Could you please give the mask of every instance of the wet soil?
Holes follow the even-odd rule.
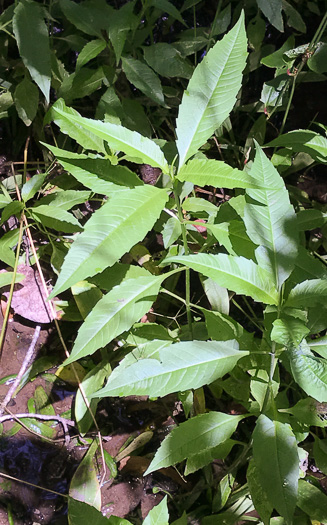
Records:
[[[67,495],[72,477],[89,446],[78,441],[77,430],[70,427],[69,444],[60,424],[53,423],[55,438],[52,442],[46,441],[40,436],[31,433],[23,427],[12,436],[19,423],[5,420],[0,438],[0,471],[21,481],[16,481],[0,476],[0,525],[8,525],[8,512],[12,514],[15,525],[31,525],[35,523],[53,525],[67,524],[67,499],[47,490]],[[150,462],[150,458],[143,456],[125,456],[118,464],[118,476],[113,480],[108,469],[101,493],[103,514],[108,517],[112,514],[121,517],[133,516],[139,520],[144,519],[153,506],[157,505],[164,496],[164,492],[154,494],[152,488],[156,487],[173,495],[190,488],[173,469],[165,469],[161,472],[142,477]],[[148,428],[158,428],[155,447],[175,422],[166,412],[174,412],[175,402],[173,396],[168,408],[149,401],[145,398],[132,398],[125,401],[115,400],[110,401],[104,400],[99,406],[99,422],[108,433],[103,438],[104,449],[114,458],[126,442]],[[65,413],[66,418],[73,405],[75,392],[61,381],[47,381],[47,375],[41,375],[27,383],[9,403],[8,408],[13,414],[28,413],[28,404],[38,387],[42,387],[49,397],[49,401],[58,415]],[[18,373],[34,334],[35,326],[27,326],[14,317],[8,325],[6,340],[0,362],[0,379]],[[51,329],[46,328],[41,331],[35,350],[34,361],[45,351],[61,353],[60,349],[51,349]],[[4,398],[10,386],[11,379],[0,385],[0,400]],[[99,472],[99,479],[101,472],[101,460],[98,456]],[[43,489],[30,486],[22,481],[37,485]],[[48,371],[49,377],[53,378],[54,369]],[[176,414],[180,411],[177,404]]]

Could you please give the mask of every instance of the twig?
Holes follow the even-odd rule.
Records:
[[[50,489],[45,488],[35,484],[17,478],[4,473],[1,470],[0,472],[0,477],[2,477],[13,480],[18,482],[23,483],[32,487],[35,488],[49,492],[65,498],[69,497],[68,496],[68,494],[63,494]]]
[[[7,420],[13,420],[11,419],[18,420],[28,418],[37,419],[45,421],[56,421],[62,425],[64,431],[65,437],[65,443],[68,444],[70,440],[69,432],[68,430],[68,426],[76,426],[74,421],[67,419],[57,415],[47,415],[35,413],[24,413],[14,414],[7,409],[8,415],[0,416],[0,424]]]
[[[39,337],[41,328],[38,324],[35,329],[33,337],[31,343],[23,361],[23,362],[14,382],[10,388],[4,400],[0,405],[0,416],[2,416],[4,411],[6,407],[10,401],[14,393],[18,387],[21,380],[28,367],[33,356],[34,351],[37,341]]]

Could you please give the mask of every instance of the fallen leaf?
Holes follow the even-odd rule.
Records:
[[[38,272],[34,270],[31,266],[19,265],[16,271],[26,276],[22,283],[15,284],[11,307],[15,314],[19,315],[24,318],[37,323],[50,323],[53,319],[50,308],[49,303],[46,302],[47,297],[43,288]],[[8,298],[9,295],[9,291],[5,291],[3,295]]]

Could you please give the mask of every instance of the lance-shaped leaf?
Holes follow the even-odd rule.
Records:
[[[108,159],[102,158],[91,158],[86,155],[74,153],[60,149],[50,145],[43,143],[55,155],[62,166],[70,173],[82,184],[98,194],[111,195],[113,191],[120,191],[125,188],[143,185],[143,183],[136,174],[124,166],[117,165],[113,166]]]
[[[294,152],[306,152],[314,158],[322,162],[326,162],[327,158],[327,139],[323,136],[311,130],[295,130],[278,137],[266,145],[270,147],[282,146],[291,148]]]
[[[262,184],[261,181],[257,181],[254,177],[250,176],[249,172],[239,170],[230,166],[224,162],[210,159],[209,160],[201,159],[193,159],[181,168],[178,174],[178,179],[181,181],[186,181],[191,182],[199,186],[211,185],[215,187],[236,188],[262,188]],[[267,181],[268,188],[276,189],[276,186],[271,186],[271,182],[274,183],[274,181]]]
[[[45,120],[46,124],[52,120],[60,127],[61,132],[68,135],[81,145],[85,150],[93,150],[101,153],[106,154],[106,150],[104,146],[103,140],[87,129],[82,126],[81,124],[71,120],[68,116],[76,116],[81,118],[79,113],[74,109],[66,106],[63,99],[59,99],[53,105],[47,114]]]
[[[263,187],[259,190],[253,189],[246,190],[250,198],[245,205],[244,214],[244,221],[248,235],[252,241],[261,247],[257,252],[258,263],[270,271],[274,278],[275,285],[278,289],[290,274],[294,267],[298,252],[298,243],[297,220],[294,210],[289,200],[289,196],[282,179],[275,168],[257,144],[255,159],[249,174]],[[272,190],[265,190],[266,186],[276,187]]]
[[[239,294],[243,294],[251,296],[256,301],[263,302],[267,304],[278,304],[278,294],[272,282],[272,277],[270,273],[252,261],[245,258],[222,254],[215,255],[209,254],[197,254],[193,255],[170,257],[165,259],[164,264],[174,262],[182,264],[209,277],[215,281],[220,285],[234,291]]]
[[[122,62],[123,70],[128,80],[147,96],[160,105],[165,106],[164,96],[161,83],[159,78],[151,68],[144,63],[131,57],[127,58],[123,57]]]
[[[235,431],[240,420],[244,418],[244,415],[239,416],[231,415],[219,412],[209,412],[209,413],[198,415],[183,423],[176,428],[165,438],[146,472],[145,475],[162,468],[177,464],[186,459],[189,459],[204,451],[208,452],[227,440]]]
[[[169,516],[167,502],[167,495],[158,505],[157,505],[152,508],[144,520],[143,525],[169,525]]]
[[[178,139],[177,146],[180,158],[179,163],[180,168],[206,141],[228,116],[236,101],[237,94],[241,86],[242,72],[245,66],[247,45],[244,23],[244,16],[242,12],[239,20],[232,30],[219,42],[212,48],[195,70],[184,94],[180,105],[176,131]]]
[[[91,355],[98,349],[103,347],[123,332],[130,329],[135,322],[139,321],[142,316],[149,311],[158,294],[161,283],[169,274],[165,274],[160,276],[139,277],[134,279],[129,279],[116,286],[107,294],[100,299],[94,307],[79,330],[72,352],[69,358],[65,361],[65,365],[87,355]]]
[[[297,506],[302,510],[309,516],[311,523],[318,523],[327,524],[327,498],[326,494],[319,489],[319,488],[304,480],[299,481],[298,499]]]
[[[249,353],[245,351],[239,351],[237,342],[233,340],[222,343],[214,341],[205,342],[201,341],[184,342],[173,344],[159,351],[160,360],[154,359],[142,359],[127,367],[122,370],[118,366],[113,372],[104,388],[96,393],[93,397],[140,395],[147,395],[151,397],[161,397],[174,392],[198,388],[213,381],[229,372],[240,358]]]
[[[107,203],[94,213],[85,226],[84,232],[79,235],[66,256],[52,296],[62,292],[77,282],[101,272],[106,268],[111,266],[134,245],[143,239],[158,218],[168,198],[166,191],[149,185],[138,187],[134,189],[115,193]]]
[[[273,421],[264,415],[260,415],[253,433],[253,457],[258,477],[271,505],[286,519],[288,523],[292,523],[293,514],[295,509],[297,497],[299,470],[299,462],[296,439],[289,424],[278,421]]]
[[[72,214],[65,210],[54,206],[48,205],[40,205],[30,209],[31,215],[42,223],[46,227],[54,229],[58,231],[62,231],[66,233],[71,233],[76,232],[84,230],[83,229],[79,222]]]
[[[52,106],[52,113],[57,114],[73,125],[75,130],[77,124],[79,129],[85,130],[89,132],[93,135],[107,142],[112,149],[117,151],[121,151],[132,157],[135,162],[148,164],[154,167],[158,167],[164,172],[168,172],[168,165],[163,153],[157,144],[150,139],[141,135],[137,131],[132,131],[125,127],[107,122],[85,118],[62,109],[57,106]],[[71,133],[67,133],[74,138],[75,138]]]
[[[326,299],[327,295],[327,280],[319,279],[310,279],[302,282],[295,286],[291,291],[286,301],[285,306],[290,307],[310,306],[314,306],[320,303],[324,303]]]
[[[321,403],[323,402],[327,402],[327,360],[323,358],[315,357],[308,347],[307,343],[304,340],[297,348],[291,347],[288,351],[288,355],[290,362],[292,374],[295,380],[302,389],[309,395]]]
[[[50,50],[48,30],[44,20],[44,12],[41,6],[36,2],[29,0],[22,0],[16,4],[13,19],[13,30],[24,65],[28,68],[32,78],[40,88],[49,103],[51,71]]]

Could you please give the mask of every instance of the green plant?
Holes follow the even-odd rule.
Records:
[[[208,52],[192,74],[178,110],[175,141],[153,140],[121,124],[122,119],[107,118],[103,121],[85,118],[59,98],[46,114],[46,123],[54,121],[63,133],[82,147],[77,153],[44,143],[71,177],[60,181],[55,191],[28,205],[45,183],[45,175],[36,175],[22,186],[23,203],[11,202],[7,191],[3,191],[3,219],[22,210],[50,241],[44,251],[58,276],[51,298],[71,289],[82,323],[66,365],[100,351],[102,360],[82,382],[95,414],[99,399],[111,396],[145,395],[155,399],[176,392],[183,405],[186,420],[172,430],[158,448],[146,473],[185,462],[185,477],[210,464],[215,459],[225,459],[229,465],[225,476],[213,485],[213,494],[201,516],[203,524],[236,523],[255,508],[264,524],[274,523],[271,516],[286,524],[307,523],[308,518],[326,522],[326,497],[300,465],[310,454],[322,472],[326,473],[325,408],[327,397],[326,330],[326,270],[324,258],[308,250],[304,232],[326,225],[325,206],[304,210],[294,189],[288,192],[281,174],[289,173],[292,158],[304,153],[306,166],[327,161],[327,141],[324,134],[309,130],[295,130],[275,138],[266,146],[276,148],[270,161],[257,141],[267,122],[260,117],[254,122],[246,147],[255,142],[255,160],[246,160],[243,171],[238,150],[233,165],[208,157],[204,146],[218,128],[232,129],[228,119],[235,103],[240,104],[240,92],[247,54],[247,43],[243,13],[231,31]],[[307,64],[293,43],[262,59],[262,63],[275,68],[277,81],[263,88],[261,102],[271,120],[273,114],[284,110],[283,131],[298,76]],[[207,186],[235,189],[233,196],[218,207],[197,195],[196,189]],[[158,168],[162,172],[155,186],[143,183],[130,168],[133,163]],[[74,415],[82,435],[93,425],[81,393],[77,395]],[[101,203],[83,226],[69,209],[88,200]],[[163,234],[163,249],[153,254],[140,243],[151,231]],[[164,310],[164,297],[169,297],[173,311],[181,304],[186,314],[171,321]],[[156,303],[162,323],[137,323]],[[4,261],[15,267],[11,250],[18,238],[11,234],[7,240]],[[71,501],[71,523],[85,505]],[[122,58],[127,78],[134,58]],[[326,25],[325,19],[312,41],[311,52]],[[104,44],[87,42],[87,51],[102,48]],[[148,94],[160,105],[158,92],[152,86]],[[227,405],[232,400],[242,406],[237,414]],[[226,141],[227,157],[231,158],[232,136]],[[287,71],[297,66],[295,74],[287,79]],[[270,21],[280,29],[279,17]],[[166,507],[161,523],[168,523]],[[269,15],[264,4],[258,2],[265,15]],[[205,228],[206,237],[199,232],[199,225]],[[236,314],[236,307],[243,313],[240,319]],[[239,490],[232,489],[235,478]],[[48,229],[62,232],[54,235]]]

